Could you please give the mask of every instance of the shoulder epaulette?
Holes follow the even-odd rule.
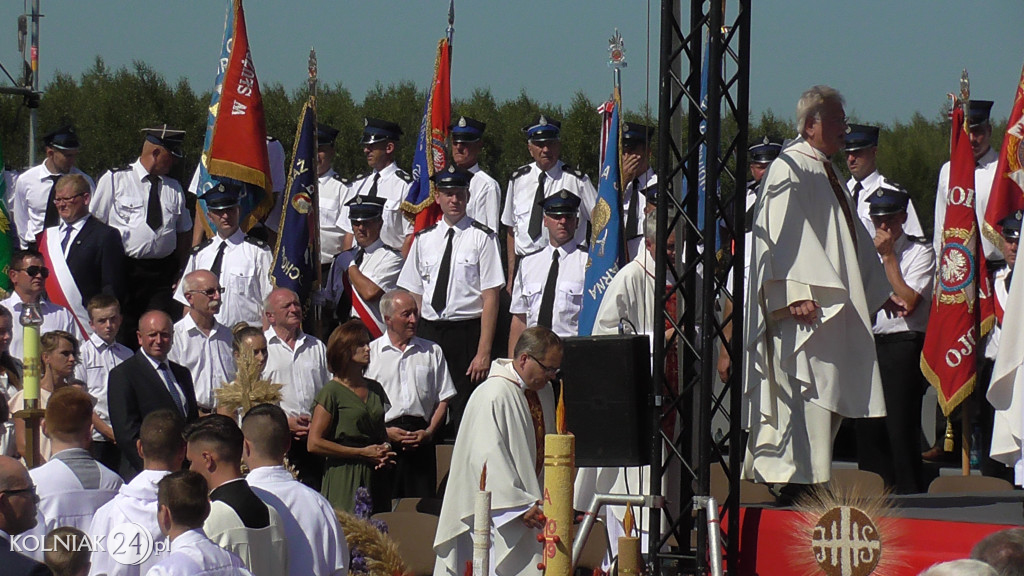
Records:
[[[432,230],[437,227],[439,223],[436,223],[432,225],[421,230],[414,235],[418,236]]]
[[[274,142],[279,140],[275,137],[268,135],[267,137],[266,135],[266,140],[269,142]]]
[[[131,169],[131,165],[124,165],[122,166],[116,167],[111,169],[110,171],[113,172],[117,172],[129,170]]]
[[[400,258],[402,257],[402,254],[400,249],[392,247],[386,244],[384,246],[386,250],[396,255]]]
[[[931,240],[925,237],[921,236],[917,236],[906,234],[907,238],[912,242],[926,245],[931,244]]]
[[[191,254],[196,255],[202,250],[209,246],[214,242],[212,237],[205,240],[191,249]]]
[[[347,186],[351,184],[353,182],[347,178],[344,177],[337,173],[334,173],[332,176],[333,179],[337,180],[343,184]]]
[[[577,244],[577,249],[582,252],[588,252],[588,246],[585,244],[579,244],[578,246]]]
[[[413,183],[413,177],[401,169],[397,169],[395,173],[401,179],[407,183]]]
[[[531,165],[524,165],[515,170],[510,177],[510,181],[520,177],[527,175],[531,170]]]
[[[542,247],[527,253],[522,256],[523,259],[530,256],[537,254],[543,251],[545,247]]]
[[[473,219],[472,226],[484,232],[489,235],[494,233],[494,231],[484,224]]]
[[[562,170],[577,177],[581,179],[587,179],[589,178],[586,173],[585,173],[577,167],[572,167],[566,164],[562,166]]]
[[[269,250],[270,249],[268,243],[261,239],[247,234],[244,238],[245,242],[247,242],[261,248]]]
[[[361,173],[351,178],[351,181],[354,182],[364,179],[369,175],[365,173]]]

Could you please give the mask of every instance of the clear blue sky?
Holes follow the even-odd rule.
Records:
[[[957,83],[962,67],[971,72],[973,98],[995,100],[994,117],[1007,117],[1023,61],[1020,26],[1024,19],[1024,4],[1018,0],[957,1],[923,0],[860,0],[853,2],[794,0],[757,0],[753,6],[751,111],[756,115],[769,108],[782,118],[791,118],[798,94],[809,85],[824,83],[835,86],[846,95],[849,114],[869,123],[908,120],[915,111],[933,119]],[[617,26],[625,39],[629,66],[622,75],[627,109],[657,104],[659,3],[634,0],[516,0],[512,2],[457,0],[452,89],[455,97],[468,96],[473,88],[489,88],[497,99],[509,99],[523,92],[542,102],[568,104],[577,90],[596,101],[609,95],[612,75],[607,66],[607,40]],[[398,1],[248,0],[246,4],[249,37],[260,82],[280,82],[290,89],[303,85],[309,47],[318,49],[320,78],[327,83],[341,82],[359,101],[376,82],[388,84],[410,79],[422,88],[429,80],[435,47],[445,28],[447,0]],[[198,92],[211,88],[222,35],[226,0],[93,0],[42,0],[41,77],[44,87],[57,70],[77,76],[99,55],[113,68],[143,60],[173,83],[184,76]],[[23,10],[23,0],[0,2],[0,61],[14,73],[21,65],[16,43],[16,18]]]

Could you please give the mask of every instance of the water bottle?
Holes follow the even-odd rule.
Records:
[[[980,466],[980,427],[976,425],[973,428],[971,439],[971,445],[969,454],[970,466],[973,469],[978,469]]]

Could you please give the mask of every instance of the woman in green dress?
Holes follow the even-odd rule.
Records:
[[[374,472],[390,464],[395,455],[387,441],[384,418],[389,402],[383,389],[378,382],[364,378],[363,373],[368,365],[370,335],[360,320],[352,320],[337,327],[330,336],[327,346],[327,364],[333,375],[316,396],[308,437],[308,448],[311,453],[326,457],[325,468],[321,492],[337,509],[353,512],[356,488],[366,486],[373,498],[374,512],[390,510],[390,496],[381,492],[382,483],[374,483]]]

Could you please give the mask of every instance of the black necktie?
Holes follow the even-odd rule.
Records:
[[[222,240],[215,256],[215,258],[209,271],[219,278],[221,272],[223,256],[227,245],[226,241]]]
[[[44,219],[44,227],[50,227],[58,224],[59,220],[59,216],[55,202],[55,192],[57,181],[60,179],[61,175],[51,175],[48,177],[52,182],[52,183],[48,196]]]
[[[145,178],[150,181],[150,188],[147,209],[146,224],[154,231],[158,230],[163,224],[162,208],[160,202],[160,177],[149,173]]]
[[[431,302],[434,311],[440,316],[446,306],[447,296],[451,266],[451,261],[453,245],[454,229],[450,227],[447,233],[447,242],[438,273],[437,280],[432,297]]]
[[[853,197],[854,203],[857,203],[859,199],[859,193],[863,190],[863,186],[861,182],[857,182],[853,188]]]
[[[542,295],[538,319],[538,325],[550,329],[552,326],[554,300],[559,269],[559,252],[556,248],[553,253],[545,286]]]
[[[354,262],[357,268],[361,266],[364,258],[365,252],[363,248],[359,248],[356,257],[354,258]]]
[[[639,178],[635,178],[632,183],[633,188],[630,196],[628,212],[625,228],[625,234],[627,239],[631,238],[637,234],[638,218],[638,201],[639,195],[638,191],[639,185]]]
[[[528,232],[531,239],[536,240],[540,236],[542,228],[543,212],[543,208],[539,205],[545,199],[544,191],[544,187],[546,179],[546,173],[542,171],[538,178],[538,182],[533,203]]]
[[[373,181],[370,189],[367,196],[371,198],[376,198],[378,194],[378,183],[380,176],[380,172],[374,174]]]

